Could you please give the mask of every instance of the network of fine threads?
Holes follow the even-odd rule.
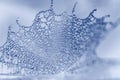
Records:
[[[48,74],[52,74],[60,72],[65,70],[73,64],[85,54],[92,55],[95,53],[96,48],[101,40],[107,34],[104,34],[115,27],[110,27],[109,29],[106,27],[109,22],[104,22],[105,17],[109,17],[109,15],[100,18],[96,18],[93,14],[96,10],[95,8],[89,15],[89,16],[84,19],[79,18],[75,15],[75,11],[76,3],[75,4],[72,11],[72,14],[69,15],[69,14],[65,12],[60,14],[56,14],[53,8],[53,0],[51,0],[51,4],[50,9],[44,11],[40,11],[36,16],[32,25],[27,27],[23,25],[19,24],[19,20],[16,20],[16,24],[17,23],[19,27],[19,31],[17,32],[13,31],[11,25],[8,29],[8,36],[5,44],[0,48],[0,52],[2,52],[2,54],[0,57],[0,62],[10,64],[16,65],[16,66],[20,67],[20,72],[21,74],[23,70],[26,73]]]

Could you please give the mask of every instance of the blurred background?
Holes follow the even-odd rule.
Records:
[[[0,46],[3,45],[6,40],[7,34],[7,30],[9,25],[16,25],[15,21],[19,16],[20,22],[21,24],[26,25],[28,26],[32,24],[33,19],[34,19],[36,14],[40,11],[49,9],[50,4],[50,0],[0,0]],[[106,20],[115,22],[119,17],[120,19],[120,0],[54,0],[54,9],[57,14],[59,14],[65,11],[66,11],[70,14],[71,14],[73,6],[75,2],[78,2],[78,4],[76,8],[76,15],[81,18],[83,18],[87,17],[90,12],[94,9],[97,9],[97,12],[95,12],[95,16],[98,17],[100,17],[109,14],[112,16]],[[120,61],[120,26],[118,26],[118,27],[108,34],[108,35],[105,40],[103,40],[99,47],[98,47],[96,51],[97,51],[98,56],[105,59],[113,59],[117,61]],[[120,70],[120,66],[115,66],[115,69],[112,68],[111,71],[112,72],[116,70],[116,71],[113,76],[115,76],[120,77],[118,74],[120,74],[120,72],[117,71]]]

